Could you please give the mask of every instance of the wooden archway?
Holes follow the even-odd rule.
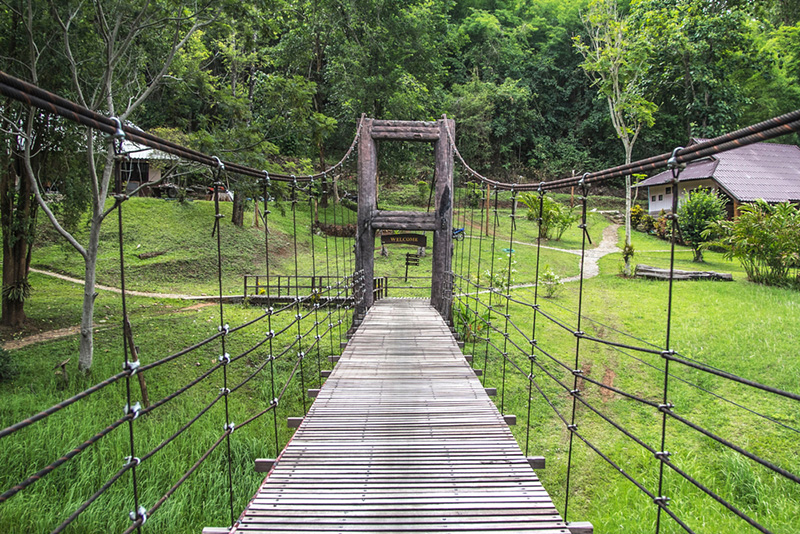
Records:
[[[431,303],[446,320],[450,319],[452,299],[451,281],[449,275],[452,265],[453,151],[447,129],[454,135],[455,122],[447,117],[434,122],[412,121],[392,121],[363,118],[358,148],[358,223],[356,233],[356,270],[363,270],[365,279],[365,296],[361,309],[356,311],[362,313],[372,305],[374,285],[374,253],[375,231],[381,229],[433,232]],[[430,142],[434,144],[435,170],[435,208],[433,212],[398,212],[377,210],[377,142],[386,140]]]

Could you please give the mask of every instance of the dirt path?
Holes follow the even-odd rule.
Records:
[[[604,229],[601,242],[596,248],[587,249],[585,253],[585,261],[584,278],[591,278],[599,275],[599,259],[606,255],[621,251],[617,246],[619,224],[612,224]],[[44,332],[19,339],[9,341],[2,345],[4,349],[9,350],[21,348],[31,344],[74,335],[79,333],[79,326]],[[130,295],[159,298],[192,299],[198,298],[190,295],[162,293],[152,293],[136,291],[126,291]],[[31,268],[31,271],[73,283],[82,285],[85,281],[52,272]],[[581,256],[581,250],[569,250],[546,246],[541,247]],[[96,285],[97,289],[104,290],[116,293],[122,293],[119,288],[100,285]],[[199,304],[177,311],[195,309],[209,305],[208,303]],[[562,279],[563,282],[570,282],[579,280],[579,275]],[[511,286],[515,288],[535,287],[534,283]],[[513,243],[521,245],[536,246],[532,243],[514,241]]]
[[[74,326],[55,330],[46,331],[31,335],[18,339],[9,340],[2,344],[2,349],[9,350],[19,349],[36,343],[58,339],[79,334],[80,330],[80,326]],[[197,300],[199,297],[188,295],[164,293],[153,293],[129,290],[125,292],[130,295],[157,298],[166,298],[188,300]],[[75,284],[83,285],[85,281],[49,271],[31,268],[30,271],[60,279]],[[176,312],[189,311],[213,305],[213,302],[200,302],[188,307],[175,310]],[[96,287],[98,289],[120,294],[122,289],[97,284]],[[101,328],[108,325],[95,324],[95,328]]]
[[[3,349],[8,350],[20,349],[26,346],[41,342],[77,335],[80,331],[80,325],[56,330],[47,331],[21,338],[8,341],[3,344]]]
[[[621,226],[617,224],[612,224],[604,229],[600,244],[595,248],[586,250],[585,257],[584,278],[591,278],[599,275],[599,259],[611,253],[622,252],[617,246],[618,238],[618,230]],[[564,282],[576,281],[580,279],[580,275],[563,279]],[[580,255],[580,250],[576,252]]]
[[[127,290],[126,290],[126,294],[137,296],[159,298],[183,299],[186,300],[199,298],[190,295],[165,293],[155,293]],[[84,280],[79,279],[67,276],[58,273],[32,268],[31,267],[29,271],[53,277],[76,284],[84,285]],[[121,289],[102,285],[96,283],[95,288],[101,290],[109,291],[119,294],[121,293]]]

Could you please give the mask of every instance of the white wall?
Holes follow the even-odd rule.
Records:
[[[664,185],[648,186],[648,211],[650,215],[657,216],[662,209],[668,212],[672,210],[673,190],[672,184],[662,184]],[[711,179],[705,179],[681,183],[678,185],[679,189],[679,206],[687,191],[692,191],[700,187],[717,191],[717,185],[715,181]],[[669,193],[666,192],[669,188]]]

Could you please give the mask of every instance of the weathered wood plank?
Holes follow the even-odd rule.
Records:
[[[569,530],[510,433],[507,418],[498,412],[440,315],[426,302],[384,299],[374,304],[342,353],[335,370],[317,392],[315,400],[299,428],[244,513],[234,532],[266,533],[289,532],[481,532],[569,534]]]
[[[257,458],[254,463],[256,472],[265,473],[269,472],[275,464],[277,460],[273,459],[261,458]]]
[[[720,273],[712,271],[695,271],[673,270],[673,280],[699,280],[704,279],[726,281],[734,281],[731,273]],[[636,266],[635,277],[663,280],[667,280],[671,277],[669,269],[658,268],[649,266],[642,264]]]
[[[589,522],[571,522],[566,525],[570,533],[571,534],[593,534],[593,525]]]

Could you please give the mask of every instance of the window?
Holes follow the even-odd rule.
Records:
[[[661,195],[658,195],[658,200],[661,201],[663,200],[663,195],[659,194]]]
[[[656,196],[654,195],[651,197],[651,201],[654,202],[656,201]]]
[[[667,187],[665,192],[667,195],[671,194],[671,187]]]

